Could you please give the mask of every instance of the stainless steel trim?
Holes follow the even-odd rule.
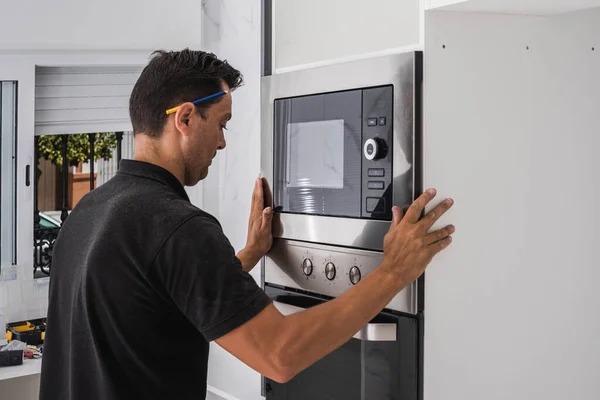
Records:
[[[397,341],[397,325],[393,323],[368,323],[356,333],[353,338],[365,341]],[[306,310],[306,309],[280,302],[274,301],[273,304],[283,315],[291,315]]]
[[[272,74],[273,68],[272,51],[273,36],[272,25],[273,15],[272,0],[261,0],[261,51],[262,55],[261,60],[261,76],[267,76]]]
[[[17,109],[18,105],[17,96],[17,81],[0,81],[0,144],[2,165],[1,172],[2,187],[0,191],[3,197],[0,203],[0,218],[2,222],[0,229],[0,234],[2,246],[1,263],[7,267],[17,264],[17,170],[18,166],[17,161]]]
[[[273,222],[273,236],[277,238],[350,247],[353,248],[383,251],[383,239],[391,224],[387,221],[309,215],[305,215],[281,213],[277,214]]]
[[[393,194],[393,204],[401,206],[408,206],[415,197],[415,173],[413,156],[415,136],[414,110],[415,86],[415,73],[416,53],[397,54],[262,77],[261,84],[261,174],[273,183],[273,139],[274,99],[393,84],[394,90],[393,136],[393,179],[395,190]],[[360,219],[280,213],[279,223],[274,233],[275,237],[382,251],[383,239],[389,228],[390,222]],[[409,186],[413,192],[402,198],[401,189]]]
[[[380,266],[383,256],[382,252],[347,248],[310,243],[300,242],[283,239],[275,239],[271,249],[265,258],[264,272],[265,282],[284,287],[299,289],[332,297],[338,297],[354,286],[352,279],[352,268],[356,267],[360,272],[361,280]],[[414,315],[417,311],[415,302],[416,282],[413,282],[394,296],[385,308]],[[328,263],[334,264],[337,271],[333,280],[328,279],[326,275],[326,268]],[[305,275],[304,264],[307,259],[312,267],[309,275]]]

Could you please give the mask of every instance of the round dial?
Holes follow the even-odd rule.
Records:
[[[361,278],[361,273],[358,267],[354,266],[355,267],[352,267],[349,274],[350,280],[353,285],[357,284],[360,280]]]
[[[313,270],[313,264],[311,260],[307,258],[304,260],[302,264],[303,273],[307,276],[311,275]]]
[[[363,150],[364,155],[367,160],[377,160],[385,157],[387,152],[387,146],[384,140],[379,138],[371,138],[366,140],[364,145]]]
[[[334,279],[336,275],[336,269],[335,265],[331,262],[328,262],[325,267],[325,274],[328,280],[330,280],[330,281]]]

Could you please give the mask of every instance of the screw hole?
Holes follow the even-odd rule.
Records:
[[[441,46],[443,47],[441,48],[446,49],[446,45],[445,44]]]
[[[528,46],[526,46],[526,49],[529,50],[531,48]]]

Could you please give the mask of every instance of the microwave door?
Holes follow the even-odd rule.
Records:
[[[274,104],[273,155],[274,174],[273,187],[276,204],[282,207],[282,212],[290,214],[348,217],[360,218],[361,209],[361,186],[362,146],[361,142],[362,128],[361,122],[362,98],[361,92],[350,91],[338,93],[282,99],[277,99]]]

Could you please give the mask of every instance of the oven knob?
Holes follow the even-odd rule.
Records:
[[[358,267],[354,266],[355,267],[352,267],[349,274],[350,280],[353,285],[357,284],[361,279],[361,273]]]
[[[363,149],[364,155],[367,160],[377,160],[385,157],[387,152],[387,146],[384,140],[379,138],[371,138],[366,140]]]
[[[302,268],[305,275],[308,276],[312,274],[313,269],[313,265],[311,260],[307,258],[306,260],[305,258],[302,264]]]
[[[331,262],[328,262],[325,267],[325,274],[328,280],[330,280],[330,281],[334,279],[336,275],[336,269],[335,265]]]

